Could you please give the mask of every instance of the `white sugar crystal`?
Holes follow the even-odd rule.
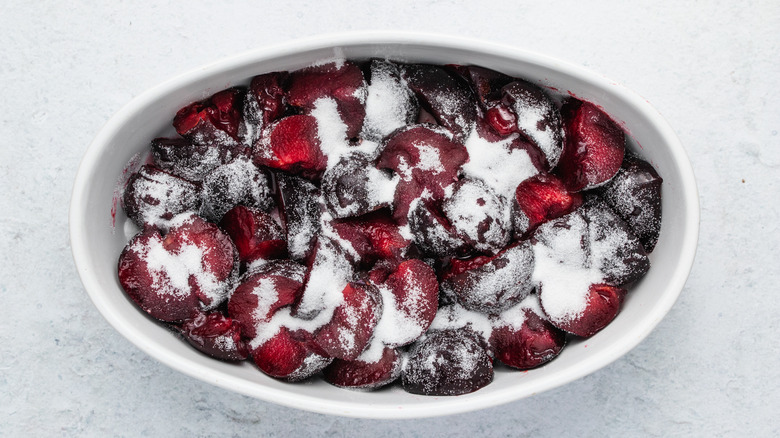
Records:
[[[277,291],[276,276],[269,276],[261,279],[256,287],[252,289],[252,294],[256,296],[258,304],[254,312],[254,318],[259,321],[268,319],[271,308],[277,302],[279,298]]]
[[[508,327],[514,331],[520,330],[526,318],[526,311],[530,311],[543,318],[547,319],[541,307],[537,294],[529,294],[527,297],[517,304],[502,312],[491,320],[494,327]]]
[[[399,177],[402,181],[407,182],[412,180],[412,168],[406,160],[405,156],[398,156],[399,161],[397,167]]]
[[[360,254],[354,248],[349,240],[343,239],[337,231],[333,228],[332,223],[334,219],[330,213],[325,212],[321,215],[320,222],[320,236],[321,236],[329,240],[326,251],[333,253],[333,257],[338,257],[338,255],[333,248],[333,245],[346,252],[354,259],[356,260],[360,258]],[[351,270],[350,270],[349,276],[353,275]]]
[[[261,345],[278,333],[280,326],[269,324],[270,319],[274,315],[269,315],[271,308],[278,300],[278,294],[276,288],[276,278],[273,276],[261,279],[256,287],[252,290],[252,294],[256,296],[258,303],[253,313],[253,319],[257,322],[256,327],[256,335],[252,342],[252,347],[255,348]]]
[[[637,238],[629,233],[627,226],[610,207],[604,204],[592,205],[583,208],[583,213],[589,221],[589,244],[594,265],[606,278],[615,279],[624,279],[631,276],[632,270],[639,269],[645,256],[643,249]]]
[[[376,168],[370,158],[361,153],[353,153],[345,156],[335,166],[327,170],[323,176],[322,190],[329,209],[336,217],[341,218],[359,215],[392,204],[397,186],[400,180],[399,176]]]
[[[439,149],[429,145],[427,143],[415,141],[411,144],[419,150],[419,157],[418,161],[414,167],[419,170],[432,172],[435,175],[439,174],[445,171],[441,158]]]
[[[237,347],[235,339],[231,336],[225,335],[221,335],[214,339],[214,344],[216,348],[225,351],[235,351]]]
[[[369,182],[367,186],[368,192],[370,199],[370,204],[375,205],[388,204],[392,204],[395,195],[396,189],[400,179],[397,175],[387,176],[387,174],[374,167],[368,167],[368,174]]]
[[[309,248],[311,234],[313,236],[314,224],[310,222],[307,226],[302,227],[301,232],[288,233],[288,249],[291,255],[298,259],[302,258]],[[311,230],[313,232],[307,232],[307,230]]]
[[[310,114],[316,119],[317,127],[317,134],[320,141],[320,147],[322,152],[328,159],[328,168],[334,166],[340,159],[343,154],[345,149],[349,147],[346,134],[347,130],[347,126],[342,119],[338,111],[337,103],[333,98],[324,97],[317,99],[314,103],[314,108]]]
[[[339,326],[337,330],[338,336],[337,334],[338,343],[343,349],[345,351],[352,351],[355,347],[356,342],[355,335],[354,331],[352,329],[356,325],[346,325],[344,326]]]
[[[414,236],[410,228],[409,224],[405,224],[405,225],[399,227],[398,230],[400,235],[405,239],[409,241],[413,240]]]
[[[577,266],[556,263],[552,258],[544,257],[537,259],[537,269],[534,275],[544,279],[541,295],[542,304],[546,313],[555,321],[568,321],[574,319],[582,314],[587,306],[590,285],[599,283],[602,278],[599,272],[594,269],[587,269]]]
[[[534,102],[538,104],[529,104],[518,99],[515,103],[513,108],[517,116],[517,127],[535,142],[545,155],[551,167],[556,165],[560,157],[562,150],[561,144],[559,141],[562,131],[558,131],[547,123],[554,111],[551,102]],[[540,129],[541,125],[545,129]]]
[[[331,57],[321,59],[314,62],[309,66],[314,67],[325,66],[328,65],[333,64],[335,71],[343,68],[346,63],[346,58],[341,48],[334,48],[334,55]]]
[[[363,136],[377,140],[381,140],[396,130],[411,122],[410,116],[414,112],[413,93],[401,78],[393,65],[385,62],[373,62],[371,68],[371,82],[369,86],[366,101],[366,115],[363,128]]]
[[[191,268],[187,262],[193,258],[188,256],[190,251],[186,251],[191,248],[188,246],[183,248],[183,254],[170,254],[162,245],[162,241],[156,239],[151,241],[146,253],[147,267],[152,275],[153,283],[153,287],[160,293],[166,295],[170,294],[179,297],[184,297],[190,294],[189,279]]]
[[[471,311],[456,303],[451,305],[444,306],[439,309],[428,331],[453,329],[470,328],[484,339],[488,340],[492,333],[492,324],[489,317],[484,313]]]
[[[598,268],[592,262],[589,250],[588,224],[579,212],[574,212],[560,219],[541,225],[535,234],[540,241],[533,246],[536,263],[533,275],[533,282],[542,283],[540,299],[545,312],[554,321],[569,321],[581,315],[587,306],[590,285],[602,282],[603,277]],[[559,226],[565,222],[566,226]]]
[[[285,380],[292,381],[298,381],[309,377],[315,373],[321,370],[331,363],[333,359],[324,357],[314,353],[310,352],[306,357],[300,367],[287,376]]]
[[[162,238],[156,236],[145,245],[137,243],[131,248],[146,260],[148,270],[153,282],[152,287],[162,296],[169,295],[182,298],[192,294],[192,286],[190,282],[194,281],[199,290],[211,301],[209,306],[204,307],[204,311],[217,307],[227,296],[229,292],[228,283],[217,279],[213,273],[206,269],[204,262],[206,250],[197,246],[193,243],[185,243],[174,253],[164,247]],[[177,215],[172,221],[173,226],[179,226],[192,218],[190,214]]]
[[[380,142],[374,141],[367,139],[360,139],[360,144],[356,146],[351,146],[351,150],[358,150],[373,160],[377,158],[381,152],[381,146],[382,146]]]
[[[399,346],[405,345],[415,340],[426,330],[425,321],[420,320],[419,315],[424,309],[425,303],[422,298],[422,292],[419,285],[412,285],[412,289],[417,288],[416,290],[407,291],[408,302],[398,303],[394,295],[390,289],[384,286],[378,288],[382,298],[383,312],[374,330],[374,337],[388,345]],[[410,311],[405,313],[401,308],[402,304]]]
[[[508,199],[513,199],[515,190],[521,182],[535,175],[539,172],[526,151],[518,148],[510,149],[509,145],[517,138],[517,133],[498,142],[491,142],[481,137],[474,128],[465,143],[470,159],[461,167],[464,175],[483,181],[494,189],[499,194]]]
[[[328,97],[324,97],[317,99],[314,103],[314,108],[310,114],[316,119],[317,129],[317,135],[320,142],[320,148],[322,152],[327,158],[327,169],[333,168],[343,157],[353,153],[363,153],[369,156],[376,155],[378,143],[370,141],[363,141],[358,145],[354,146],[349,143],[347,136],[347,126],[342,119],[338,109],[336,100]]]
[[[454,193],[446,199],[443,205],[444,212],[459,235],[463,236],[479,251],[492,251],[505,246],[510,236],[508,230],[510,219],[510,210],[505,198],[498,196],[479,180],[463,180],[457,187]]]
[[[466,93],[461,90],[430,93],[426,96],[433,101],[430,102],[431,107],[438,110],[442,114],[448,117],[454,117],[453,123],[464,133],[469,132],[473,127],[473,122],[467,118],[464,109],[474,104],[469,101]]]
[[[363,351],[357,358],[356,360],[361,361],[367,363],[375,363],[380,361],[383,355],[384,351],[386,347],[384,342],[381,338],[377,336],[375,327],[374,333],[367,347]]]
[[[297,311],[306,318],[311,318],[324,311],[338,307],[343,300],[342,292],[347,283],[352,280],[354,273],[353,268],[346,258],[335,249],[332,244],[321,238],[319,245],[304,293]]]
[[[241,156],[226,164],[218,167],[205,176],[203,183],[203,196],[202,215],[208,219],[219,221],[230,209],[239,204],[256,207],[266,211],[271,205],[270,190],[267,177],[249,158]]]
[[[195,207],[199,200],[196,190],[196,186],[189,182],[163,172],[157,172],[147,171],[145,166],[140,171],[139,177],[134,180],[133,185],[136,200],[141,206],[138,211],[142,215],[141,220],[146,224],[153,225],[164,230],[169,229],[172,225],[164,216],[181,213]],[[159,200],[156,204],[147,202],[147,199]]]
[[[299,192],[292,207],[296,209],[296,221],[287,220],[287,226],[288,251],[293,259],[300,260],[304,258],[310,249],[310,247],[320,229],[320,214],[319,212],[320,206],[323,201],[318,189],[313,184],[301,178],[300,179],[288,180],[284,184],[286,190],[295,190]]]

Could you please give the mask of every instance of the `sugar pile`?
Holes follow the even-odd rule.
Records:
[[[371,64],[371,74],[365,106],[366,112],[363,129],[361,136],[365,139],[378,142],[396,130],[411,123],[416,115],[417,106],[415,97],[401,77],[396,67],[391,62],[374,60]]]
[[[541,225],[534,234],[538,241],[533,247],[536,263],[536,267],[533,273],[533,281],[540,284],[540,299],[545,312],[555,321],[568,321],[578,317],[585,311],[590,285],[598,283],[602,280],[602,274],[593,266],[588,243],[588,224],[580,212],[576,211],[564,217]]]
[[[535,175],[539,172],[526,151],[519,148],[511,148],[510,146],[517,138],[519,134],[514,134],[500,141],[492,142],[479,135],[478,130],[473,128],[465,143],[469,156],[469,161],[463,165],[462,170],[463,174],[472,178],[481,180],[494,189],[496,193],[508,199],[512,199],[516,188],[521,182]]]

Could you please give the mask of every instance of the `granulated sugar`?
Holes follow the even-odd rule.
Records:
[[[209,301],[209,305],[203,305],[205,311],[217,306],[224,300],[229,292],[229,284],[226,280],[221,281],[205,267],[205,254],[209,249],[200,247],[192,243],[183,243],[174,253],[164,246],[162,237],[155,235],[146,245],[138,247],[130,247],[135,251],[146,261],[148,271],[153,282],[151,287],[161,296],[170,295],[180,298],[185,297],[193,293],[193,288],[197,288],[200,294]],[[190,215],[185,213],[171,220],[174,227],[182,226]]]
[[[469,310],[457,303],[440,307],[428,331],[469,328],[482,337],[486,341],[490,338],[493,327],[489,316],[483,313]]]
[[[561,120],[551,101],[534,97],[529,97],[530,102],[526,102],[522,99],[516,100],[513,106],[517,119],[517,127],[542,150],[547,159],[550,168],[555,167],[559,160],[562,152],[562,143],[561,136],[563,132],[560,128]]]
[[[500,252],[495,258],[482,265],[445,280],[441,284],[442,291],[457,297],[460,303],[465,307],[471,310],[492,314],[502,311],[515,304],[529,294],[533,288],[532,275],[535,269],[534,253],[527,241]]]
[[[362,137],[379,142],[396,130],[411,123],[415,115],[416,105],[414,95],[400,76],[399,72],[393,64],[383,61],[372,61],[371,66],[371,77],[366,100],[366,114],[363,127]]]
[[[577,211],[559,219],[543,224],[537,229],[535,236],[538,241],[533,247],[536,263],[533,275],[533,281],[540,285],[541,304],[546,314],[555,321],[568,321],[581,315],[586,307],[590,285],[599,283],[603,278],[597,267],[593,265],[589,247],[588,225],[581,213]]]
[[[490,142],[479,135],[476,129],[473,129],[465,142],[469,157],[469,161],[462,166],[463,174],[472,178],[481,180],[494,189],[496,193],[508,199],[512,199],[516,188],[521,182],[535,175],[539,172],[526,151],[518,148],[510,148],[509,145],[517,138],[516,133],[498,142]]]
[[[354,269],[344,256],[336,248],[334,244],[325,239],[320,239],[314,260],[302,298],[298,307],[298,315],[305,319],[311,319],[327,309],[333,309],[339,305],[343,299],[341,292],[354,275]]]
[[[135,221],[141,225],[153,225],[163,230],[167,230],[170,226],[169,221],[174,215],[191,210],[197,209],[201,201],[197,186],[190,182],[174,176],[150,166],[143,166],[135,176],[131,178],[123,199],[125,210],[131,213]],[[128,208],[132,205],[133,209]]]
[[[204,177],[202,184],[202,194],[203,204],[201,210],[202,216],[213,221],[218,222],[227,211],[239,204],[264,210],[270,209],[273,204],[270,193],[270,183],[266,174],[257,167],[246,157],[240,156],[229,163],[219,166]]]
[[[376,143],[370,142],[363,142],[358,145],[351,145],[347,136],[347,126],[344,122],[338,110],[337,102],[333,98],[324,97],[317,99],[314,103],[314,108],[310,114],[316,119],[317,125],[317,135],[320,142],[320,148],[322,152],[327,158],[327,170],[336,165],[343,157],[351,153],[362,152],[369,156],[375,153],[376,147]]]
[[[505,246],[510,238],[510,209],[505,199],[494,192],[480,180],[465,179],[455,184],[453,194],[443,202],[443,211],[458,235],[462,237],[478,251],[489,252],[497,250]]]

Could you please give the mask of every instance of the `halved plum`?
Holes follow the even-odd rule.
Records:
[[[633,155],[627,155],[620,169],[613,179],[604,186],[603,195],[605,200],[626,222],[634,233],[639,239],[647,252],[651,252],[655,247],[660,233],[661,219],[661,190],[663,180],[649,163]]]
[[[542,224],[533,235],[537,264],[534,275],[543,309],[553,324],[562,329],[583,336],[589,336],[604,327],[617,313],[625,291],[618,286],[638,280],[649,269],[649,261],[641,244],[622,220],[596,197],[588,199],[583,207],[561,218]]]
[[[292,259],[300,261],[304,260],[312,254],[320,229],[320,218],[324,207],[320,202],[320,192],[319,188],[306,179],[281,173],[275,175],[278,188],[278,197],[280,214],[287,238],[289,255]]]
[[[314,342],[331,357],[347,360],[355,360],[366,348],[381,314],[381,299],[375,287],[369,284],[351,282],[346,285],[342,292],[343,301],[333,312],[332,318],[314,334]]]
[[[422,106],[434,117],[438,124],[450,131],[458,141],[463,142],[472,130],[476,117],[476,103],[473,94],[466,83],[439,66],[424,64],[405,64],[400,67],[402,76],[409,86],[415,93]]]
[[[322,191],[326,205],[334,218],[343,218],[363,215],[391,205],[399,179],[393,176],[389,171],[377,169],[370,157],[360,153],[353,153],[344,156],[333,166],[326,170],[322,178]]]
[[[196,317],[184,321],[180,328],[180,332],[191,345],[200,351],[214,358],[227,361],[238,361],[245,360],[249,355],[248,347],[241,337],[240,327],[237,322],[217,311],[213,311],[206,313],[198,313]]]
[[[594,284],[589,286],[585,300],[585,306],[577,313],[561,315],[548,310],[549,306],[545,304],[550,300],[553,300],[552,295],[561,293],[562,291],[551,292],[546,290],[544,284],[540,288],[540,298],[541,304],[550,319],[551,323],[560,329],[581,337],[591,337],[608,325],[618,314],[627,291],[618,287],[602,284]]]
[[[397,130],[414,122],[419,112],[419,105],[414,94],[401,77],[398,65],[388,60],[371,60],[369,67],[370,77],[365,105],[366,114],[361,134],[363,138],[378,142]]]
[[[440,304],[436,315],[429,329],[429,332],[448,330],[456,330],[478,341],[480,345],[488,354],[493,359],[495,355],[493,346],[490,341],[494,323],[493,321],[494,317],[483,313],[470,310],[464,307],[454,298],[448,303],[443,303],[440,295]]]
[[[441,288],[443,293],[455,295],[459,302],[467,309],[488,314],[495,314],[507,309],[521,301],[530,293],[534,286],[531,277],[534,270],[534,253],[528,241],[515,244],[493,256],[480,256],[466,260],[453,259],[448,270],[442,276]]]
[[[566,336],[564,332],[553,325],[541,309],[537,295],[531,294],[517,305],[503,312],[494,319],[494,326],[490,341],[496,352],[496,357],[508,366],[523,370],[534,368],[548,362],[557,356],[562,350],[566,342]]]
[[[559,179],[549,174],[541,173],[524,181],[516,187],[513,205],[513,223],[515,235],[519,237],[526,237],[541,224],[547,221],[561,217],[573,211],[582,205],[582,196],[576,192],[569,192]]]
[[[551,170],[558,164],[564,145],[564,134],[560,112],[555,104],[543,89],[526,81],[516,80],[502,87],[502,101],[488,110],[486,119],[496,131],[503,135],[512,132],[518,132],[539,148],[544,153],[547,163],[547,170]]]
[[[466,394],[478,390],[493,381],[493,370],[492,359],[479,341],[473,338],[468,330],[443,330],[431,332],[412,346],[402,370],[401,380],[404,390],[413,394],[447,396]]]
[[[387,346],[394,347],[404,346],[416,340],[428,329],[436,315],[438,304],[439,286],[434,270],[422,261],[417,259],[412,259],[400,263],[396,269],[391,272],[384,281],[377,286],[382,298],[382,313],[374,332],[375,338]]]
[[[238,205],[225,214],[219,224],[231,238],[236,246],[240,260],[247,266],[259,260],[284,259],[287,255],[287,241],[281,228],[271,215],[255,208]]]
[[[223,148],[213,144],[199,144],[193,143],[183,138],[160,138],[152,140],[151,145],[153,164],[159,168],[179,177],[195,182],[201,181],[208,173],[220,165],[232,161],[244,148]]]
[[[402,356],[397,349],[389,348],[384,348],[380,360],[373,362],[367,362],[358,358],[352,361],[340,359],[334,359],[330,365],[323,370],[323,378],[328,382],[336,386],[353,389],[372,390],[390,384],[400,376],[401,372]]]
[[[643,277],[649,269],[650,263],[645,250],[636,236],[634,236],[629,227],[610,207],[600,202],[598,197],[586,203],[581,210],[583,216],[588,223],[589,246],[593,264],[603,276],[603,281],[608,284],[619,286],[634,282]]]
[[[324,98],[335,99],[342,121],[347,125],[347,138],[357,137],[361,130],[366,113],[365,102],[367,91],[367,85],[362,72],[356,63],[346,61],[344,62],[331,62],[309,67],[290,73],[287,99],[290,105],[300,108],[306,115],[315,109],[318,100]]]
[[[303,291],[303,282],[307,270],[304,266],[289,260],[274,260],[264,265],[243,275],[239,285],[231,295],[228,304],[228,313],[230,317],[237,321],[240,326],[243,337],[249,341],[254,340],[258,336],[258,332],[264,329],[275,330],[268,327],[270,320],[279,309],[292,305],[299,300]]]
[[[290,316],[291,306],[300,299],[303,289],[303,282],[306,270],[304,266],[288,260],[279,260],[269,262],[245,274],[241,283],[232,294],[228,303],[228,312],[240,325],[242,336],[250,346],[252,358],[258,368],[270,376],[291,381],[302,380],[318,372],[330,363],[331,359],[325,356],[311,341],[311,334],[300,328],[301,322]]]
[[[318,350],[312,348],[307,342],[303,341],[286,327],[281,327],[276,334],[251,351],[252,359],[261,371],[273,377],[290,381],[300,381],[312,376],[323,369],[331,363],[333,359],[321,355]]]
[[[308,320],[313,320],[322,314],[326,315],[343,302],[344,288],[355,279],[355,267],[344,246],[338,240],[330,238],[324,235],[320,235],[317,240],[313,251],[306,261],[308,269],[305,280],[305,285],[302,297],[294,306],[293,313],[296,317]],[[335,234],[336,231],[323,229],[323,233]]]
[[[357,252],[359,259],[355,262],[365,266],[370,266],[380,260],[398,264],[403,259],[411,242],[402,235],[400,228],[392,219],[386,211],[379,211],[367,215],[335,221],[330,224],[341,238],[348,242],[352,249]]]
[[[493,107],[502,99],[501,91],[504,86],[514,81],[514,78],[497,71],[478,66],[468,66],[452,66],[471,86],[484,112]]]
[[[462,167],[462,172],[464,176],[482,181],[499,195],[509,200],[513,198],[516,187],[522,182],[546,169],[546,159],[540,149],[518,134],[512,132],[509,136],[503,137],[493,132],[480,118],[475,129],[465,143],[470,158]]]
[[[243,103],[246,89],[242,87],[234,87],[216,93],[209,98],[189,105],[179,110],[173,120],[173,125],[178,133],[192,142],[198,144],[212,144],[224,147],[235,147],[245,144],[246,128],[243,117]]]
[[[485,183],[480,180],[465,178],[459,181],[453,186],[452,195],[446,198],[442,204],[442,211],[452,226],[452,230],[470,246],[480,252],[492,253],[506,246],[510,239],[511,235],[510,210],[507,202]]]
[[[592,103],[586,102],[571,98],[565,104],[561,110],[565,132],[565,145],[556,172],[570,191],[577,191],[590,189],[601,185],[613,178],[620,168],[623,161],[625,149],[625,134],[612,119]]]
[[[408,216],[408,225],[413,237],[413,241],[422,253],[434,257],[441,258],[469,254],[469,246],[464,239],[459,236],[452,225],[436,205],[436,203],[428,199],[421,198],[413,201]]]
[[[442,200],[445,196],[445,189],[457,180],[460,167],[468,160],[468,153],[463,145],[451,140],[446,131],[429,125],[415,125],[397,132],[387,139],[384,149],[378,160],[377,167],[395,171],[400,177],[394,204],[394,217],[400,221],[405,221],[411,199],[418,197],[426,188],[434,200]]]
[[[322,151],[320,139],[318,134],[317,119],[310,115],[292,115],[279,120],[266,127],[267,131],[253,147],[253,160],[258,165],[281,170],[295,174],[299,174],[307,178],[319,178],[327,165],[327,158]]]
[[[167,229],[170,220],[178,214],[190,211],[197,211],[201,204],[200,188],[197,184],[171,174],[152,165],[144,165],[129,178],[122,198],[124,210],[129,218],[140,227],[153,226],[163,229]]]
[[[283,86],[288,76],[288,72],[273,72],[253,77],[246,95],[244,105],[244,116],[252,130],[249,134],[251,144],[253,144],[260,138],[263,128],[282,117],[286,110],[286,99]]]
[[[231,290],[237,275],[238,259],[235,247],[229,237],[216,226],[191,213],[184,213],[172,219],[170,231],[163,237],[158,228],[148,227],[129,242],[120,256],[118,266],[118,276],[123,289],[141,308],[155,318],[163,321],[174,322],[196,317],[198,310],[212,310],[224,301]]]
[[[259,168],[246,156],[239,156],[229,163],[219,166],[207,174],[202,181],[202,189],[201,194],[203,202],[201,209],[201,213],[205,218],[218,223],[225,213],[237,205],[242,205],[268,211],[273,207],[273,199],[271,195],[270,179],[265,171]]]

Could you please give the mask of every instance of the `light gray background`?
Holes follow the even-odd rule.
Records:
[[[780,436],[780,350],[778,346],[780,221],[780,3],[772,1],[696,2],[665,1],[613,2],[564,1],[553,6],[506,1],[427,1],[103,2],[37,2],[5,0],[0,9],[0,285],[3,305],[0,321],[0,436],[207,436],[313,436],[317,435],[436,436]],[[409,421],[366,421],[325,416],[282,407],[228,392],[173,371],[151,359],[115,332],[93,306],[74,271],[68,240],[67,213],[72,183],[80,158],[95,134],[114,112],[142,91],[176,74],[241,51],[326,32],[374,29],[422,30],[482,38],[538,51],[596,70],[644,96],[670,121],[689,153],[700,186],[702,210],[700,245],[693,271],[679,301],[654,332],[634,350],[610,366],[562,388],[496,408],[451,417]]]

